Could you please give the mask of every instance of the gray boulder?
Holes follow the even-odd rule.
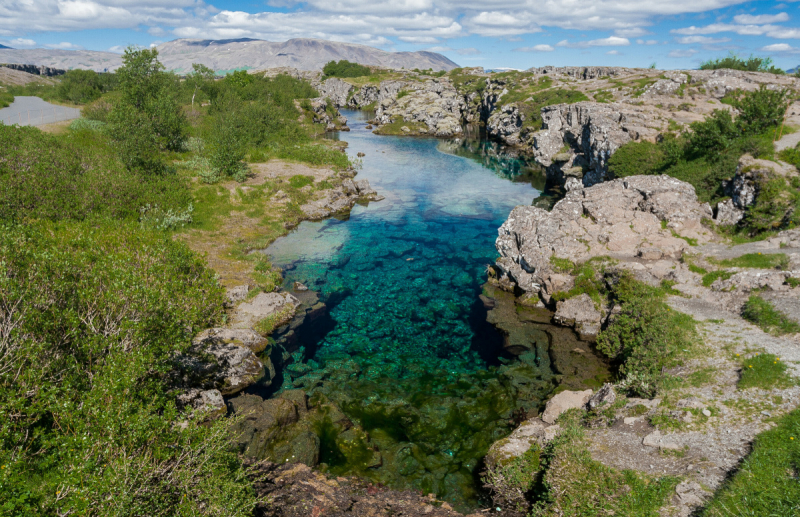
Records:
[[[238,329],[253,329],[260,321],[270,317],[278,317],[282,320],[288,321],[293,316],[295,308],[301,304],[291,293],[281,293],[273,292],[271,293],[260,293],[251,300],[240,304],[235,310],[232,316],[232,327]]]
[[[570,409],[577,408],[583,408],[592,396],[592,390],[588,389],[583,391],[562,391],[553,396],[547,403],[544,411],[542,415],[542,420],[546,423],[551,424],[555,423],[556,419],[564,412]]]
[[[507,437],[493,443],[484,459],[487,467],[494,468],[502,465],[524,454],[535,444],[542,446],[556,436],[560,430],[560,426],[545,422],[538,418],[533,418],[524,422]]]
[[[595,303],[586,293],[577,296],[557,303],[557,308],[554,318],[554,323],[564,326],[573,327],[582,340],[595,340],[600,330],[602,318],[602,313],[595,307]]]

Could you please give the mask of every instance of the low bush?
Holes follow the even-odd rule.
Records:
[[[622,383],[634,395],[652,397],[657,393],[665,380],[663,370],[677,364],[686,351],[693,349],[696,336],[694,320],[689,316],[672,310],[665,302],[665,291],[636,281],[626,274],[621,277],[612,292],[613,300],[621,306],[621,311],[599,335],[597,341],[597,348],[617,364]]]
[[[621,178],[636,175],[645,175],[652,174],[662,163],[665,157],[662,147],[654,143],[643,141],[634,145],[628,144],[624,145],[617,150],[609,159],[608,165],[610,173],[616,178]]]
[[[184,181],[176,175],[153,176],[125,169],[116,159],[114,149],[103,135],[89,131],[80,131],[62,136],[49,135],[30,127],[0,127],[0,211],[0,220],[23,221],[33,219],[66,220],[81,220],[98,216],[106,216],[118,219],[139,220],[140,208],[148,205],[161,207],[163,211],[185,211],[192,199]]]
[[[783,253],[769,253],[765,254],[759,253],[752,253],[733,258],[721,260],[717,262],[720,266],[727,267],[757,268],[764,269],[787,269],[789,264],[789,257]]]
[[[701,70],[731,69],[736,70],[758,72],[766,72],[781,75],[785,73],[782,69],[775,67],[771,58],[767,57],[765,58],[753,56],[752,55],[748,58],[743,58],[732,52],[727,57],[721,58],[711,59],[702,63],[700,67]]]
[[[189,426],[178,425],[189,417],[178,412],[165,380],[175,353],[187,349],[195,332],[221,322],[224,294],[213,273],[186,247],[161,234],[139,229],[137,224],[97,220],[90,223],[35,223],[25,227],[5,224],[0,234],[0,353],[0,516],[72,515],[105,516],[155,515],[250,516],[255,500],[238,459],[229,452],[227,420],[200,427],[201,414],[189,420]]]
[[[329,61],[322,69],[324,76],[329,77],[347,78],[367,76],[371,75],[372,71],[369,67],[345,60],[337,61]]]

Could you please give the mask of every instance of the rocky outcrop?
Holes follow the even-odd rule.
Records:
[[[293,316],[294,310],[300,303],[291,293],[282,293],[272,292],[270,293],[260,293],[251,300],[241,303],[234,311],[231,318],[231,327],[238,329],[251,329],[256,327],[260,321],[270,318],[277,318],[277,320],[288,320]]]
[[[300,207],[307,218],[314,220],[326,218],[335,214],[346,213],[359,201],[378,201],[384,199],[369,184],[368,180],[353,181],[352,179],[344,179],[341,186],[337,188],[323,191],[318,199],[310,201]]]
[[[566,288],[568,283],[553,266],[551,258],[568,259],[574,263],[582,263],[593,257],[609,256],[627,261],[653,261],[666,257],[679,258],[690,246],[685,238],[695,239],[700,243],[709,242],[712,235],[702,224],[702,218],[710,218],[712,209],[706,204],[699,203],[693,187],[687,183],[665,176],[634,176],[603,183],[589,188],[572,190],[549,212],[532,206],[517,206],[500,228],[496,246],[501,256],[496,263],[500,273],[499,283],[540,297],[548,304],[553,293]]]
[[[41,66],[30,64],[1,64],[0,66],[24,72],[35,75],[50,77],[64,75],[67,70],[45,66]]]
[[[493,443],[484,459],[487,467],[491,469],[502,465],[515,458],[522,456],[534,445],[543,446],[557,435],[560,430],[560,426],[546,422],[539,418],[533,418],[524,422],[507,437]]]
[[[347,122],[347,118],[341,115],[329,99],[325,98],[317,98],[310,101],[311,109],[313,116],[313,122],[319,124],[325,125],[327,131],[342,130],[350,130],[346,126]],[[329,111],[329,107],[334,109]]]
[[[210,329],[197,336],[187,352],[176,357],[172,384],[191,394],[184,396],[182,403],[197,407],[215,399],[214,394],[202,395],[203,391],[216,390],[222,395],[227,396],[236,394],[260,380],[268,385],[275,372],[270,363],[268,369],[252,349],[264,351],[260,341],[252,336],[252,331],[236,331],[232,334],[226,329]]]
[[[375,119],[380,125],[401,121],[417,126],[416,130],[411,132],[446,137],[462,133],[461,123],[464,100],[455,89],[448,78],[428,79],[425,83],[404,81],[387,81],[381,84]],[[377,132],[382,132],[379,127]]]
[[[388,517],[393,516],[416,517],[459,517],[463,515],[453,510],[448,503],[438,501],[431,495],[423,495],[416,491],[396,491],[360,478],[329,477],[302,464],[292,463],[259,462],[249,464],[248,473],[259,501],[254,511],[255,517],[306,517],[310,516],[353,517]],[[472,514],[476,517],[481,514]]]
[[[573,104],[561,104],[542,108],[543,129],[528,137],[535,159],[548,169],[548,178],[551,182],[564,184],[568,175],[576,176],[575,168],[581,168],[580,178],[584,186],[591,186],[606,180],[608,176],[608,160],[619,147],[633,140],[654,139],[659,134],[662,124],[652,116],[652,110],[623,104],[605,104],[593,102],[581,102]],[[565,151],[569,155],[556,161],[556,156]]]
[[[625,71],[631,70],[617,67],[592,67],[570,66],[564,67],[546,66],[544,67],[534,67],[525,71],[538,75],[562,76],[580,80],[586,80],[597,79],[603,77],[616,76]]]

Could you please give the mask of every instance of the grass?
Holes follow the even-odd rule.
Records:
[[[784,361],[781,361],[779,357],[771,354],[757,354],[749,358],[742,360],[742,371],[740,379],[737,385],[739,389],[745,389],[755,387],[768,390],[774,388],[786,388],[795,385],[796,381],[786,373],[787,367]]]
[[[286,304],[282,310],[267,317],[261,320],[254,326],[254,330],[263,335],[266,336],[270,335],[274,330],[289,322],[294,315],[295,309],[291,304]]]
[[[780,335],[791,334],[800,332],[800,324],[790,319],[783,313],[775,309],[769,301],[763,299],[756,295],[751,295],[745,304],[742,313],[743,318],[756,325],[766,332],[775,335]]]
[[[583,414],[581,410],[569,410],[558,419],[563,431],[553,440],[543,456],[546,467],[541,486],[542,491],[530,515],[534,517],[562,516],[567,517],[597,517],[611,515],[637,517],[655,517],[659,515],[659,509],[667,503],[680,479],[671,476],[655,477],[628,470],[619,470],[608,467],[592,459],[588,450],[584,431],[580,424]]]
[[[786,254],[780,253],[771,254],[751,253],[734,258],[721,260],[716,262],[719,266],[728,267],[756,268],[763,269],[787,269],[789,264],[789,258]]]
[[[735,475],[724,483],[701,513],[702,517],[752,517],[800,515],[800,482],[798,478],[800,471],[800,410],[796,410],[779,419],[777,427],[761,433],[757,436],[751,453],[744,459]]]
[[[715,271],[705,274],[702,279],[702,283],[704,287],[709,287],[718,279],[722,280],[726,280],[733,276],[734,273],[732,272],[720,270],[721,271]],[[699,270],[694,272],[706,271],[701,268],[696,268]]]

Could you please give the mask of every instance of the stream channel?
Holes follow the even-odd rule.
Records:
[[[545,324],[521,332],[531,347],[511,354],[504,347],[504,336],[487,322],[487,309],[479,294],[501,295],[486,290],[487,266],[494,263],[497,231],[515,205],[530,205],[544,187],[544,175],[515,158],[498,155],[487,142],[373,135],[366,127],[367,113],[345,110],[353,131],[344,134],[350,157],[365,153],[357,179],[367,179],[385,200],[355,207],[348,219],[301,223],[291,234],[275,241],[265,252],[285,271],[285,289],[291,291],[295,280],[306,284],[327,306],[327,314],[298,329],[299,347],[282,370],[278,391],[302,387],[313,405],[331,402],[334,414],[314,425],[320,441],[319,468],[335,475],[358,475],[398,489],[412,489],[435,494],[462,510],[474,509],[487,501],[479,479],[483,457],[492,443],[508,435],[525,416],[534,416],[562,378],[554,367],[551,340],[561,329]],[[339,410],[357,427],[357,433],[335,425]],[[506,294],[505,311],[511,320],[521,313]],[[570,330],[567,349],[575,348]],[[540,323],[550,323],[548,313]]]

